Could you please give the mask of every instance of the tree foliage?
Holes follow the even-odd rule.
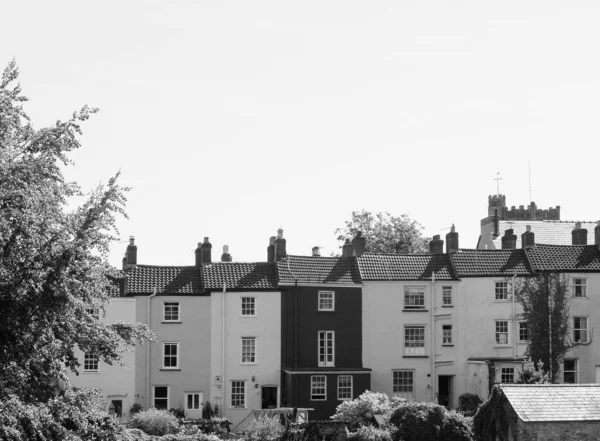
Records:
[[[351,240],[360,231],[366,239],[366,251],[380,253],[408,254],[413,253],[429,253],[429,238],[423,237],[422,232],[423,228],[421,224],[414,220],[406,213],[399,216],[393,216],[388,212],[374,214],[364,209],[360,211],[353,211],[350,220],[345,222],[345,227],[336,229],[337,240],[343,243],[347,240]]]
[[[525,384],[542,384],[549,383],[550,379],[548,373],[544,371],[544,364],[541,360],[534,364],[533,359],[529,358],[523,363],[523,369],[519,374],[519,378],[516,383]]]
[[[104,312],[113,286],[110,277],[116,274],[107,261],[109,245],[114,238],[116,217],[124,215],[125,189],[117,184],[117,174],[104,186],[100,185],[88,194],[86,201],[75,209],[67,210],[67,205],[74,197],[84,195],[77,184],[64,179],[62,168],[71,164],[67,154],[80,147],[81,123],[97,111],[86,106],[66,121],[57,121],[53,126],[36,130],[22,107],[27,100],[21,93],[16,65],[13,60],[4,71],[0,87],[0,400],[17,400],[24,405],[42,405],[65,396],[65,389],[69,389],[67,371],[77,371],[76,349],[95,352],[102,361],[111,364],[119,361],[124,351],[153,336],[144,325],[137,323],[106,324],[96,318],[94,311]]]
[[[569,278],[566,274],[554,273],[542,273],[534,277],[516,280],[515,291],[516,300],[521,304],[523,311],[521,318],[527,322],[530,342],[526,354],[530,359],[539,361],[544,366],[548,366],[550,373],[550,382],[556,382],[561,363],[568,350],[573,346],[569,333],[569,311],[570,289]]]

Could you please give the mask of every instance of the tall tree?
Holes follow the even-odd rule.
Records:
[[[403,254],[416,253],[429,253],[428,243],[430,239],[422,235],[423,226],[407,214],[393,216],[387,212],[374,214],[364,210],[352,212],[351,219],[345,222],[345,227],[336,229],[337,240],[344,243],[346,239],[352,239],[359,230],[366,239],[366,251],[370,252]]]
[[[17,409],[21,405],[39,409],[39,415],[48,415],[47,403],[61,402],[74,412],[88,396],[73,395],[66,373],[70,370],[76,372],[79,364],[75,354],[76,348],[96,353],[105,363],[119,362],[123,351],[153,336],[147,328],[139,323],[122,323],[106,324],[96,318],[94,311],[104,311],[112,288],[110,276],[117,277],[115,271],[108,263],[109,244],[114,240],[116,217],[124,214],[124,189],[118,185],[116,176],[89,193],[84,204],[68,212],[67,204],[75,196],[83,195],[77,184],[65,180],[60,168],[71,164],[67,154],[80,146],[81,123],[97,110],[85,107],[66,121],[58,121],[54,126],[35,130],[23,108],[26,99],[17,83],[18,72],[14,59],[4,71],[0,85],[0,402],[13,404],[2,409]],[[57,413],[70,413],[64,409]],[[59,424],[66,431],[67,426]]]

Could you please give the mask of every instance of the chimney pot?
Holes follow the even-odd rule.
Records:
[[[221,262],[231,262],[232,260],[231,256],[229,253],[229,249],[228,245],[224,245],[223,248],[223,253],[221,257]]]
[[[283,229],[281,228],[280,227],[277,231],[277,237],[278,239],[282,239],[283,237]]]
[[[531,225],[526,225],[526,232],[525,232],[521,235],[522,243],[522,248],[524,249],[533,247],[535,244],[535,236],[534,234],[531,230]]]
[[[440,235],[434,235],[432,239],[429,243],[430,253],[435,254],[441,254],[443,253],[443,249],[444,241],[440,239]]]
[[[450,254],[458,251],[459,249],[459,236],[457,232],[455,230],[455,226],[456,225],[452,224],[451,230],[446,236],[446,249],[448,254]]]
[[[204,237],[204,241],[201,245],[200,243],[199,252],[201,258],[200,265],[201,266],[208,265],[212,263],[211,253],[212,249],[212,245],[209,241],[209,237]]]
[[[320,248],[317,246],[316,246],[312,248],[312,256],[316,257],[320,257]]]
[[[514,233],[514,229],[507,229],[506,231],[505,229],[505,234],[501,239],[502,245],[502,249],[516,249],[516,245],[517,237]]]
[[[286,240],[283,236],[283,231],[280,227],[277,232],[278,233],[277,237],[274,242],[274,254],[275,260],[281,260],[287,256],[286,247]]]
[[[587,245],[587,229],[583,228],[581,228],[581,222],[576,222],[574,229],[572,231],[572,245]]]

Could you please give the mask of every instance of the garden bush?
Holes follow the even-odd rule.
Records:
[[[373,426],[361,426],[357,431],[348,433],[348,441],[392,441],[392,435],[391,431],[387,428],[377,428]]]
[[[337,407],[336,412],[331,418],[344,423],[350,432],[355,432],[359,427],[372,424],[374,415],[383,415],[386,422],[389,418],[394,410],[407,400],[395,397],[390,398],[388,394],[366,391],[357,398],[350,401],[344,401]]]
[[[391,415],[390,419],[390,423],[396,426],[397,430],[394,434],[394,441],[469,441],[473,440],[468,421],[465,417],[455,412],[449,411],[444,407],[434,403],[416,402],[406,401],[398,406]]]
[[[147,434],[160,436],[164,435],[178,433],[179,425],[176,417],[168,411],[153,408],[139,412],[132,416],[128,424],[130,428],[135,428],[143,430]]]
[[[477,394],[466,393],[459,396],[459,410],[463,415],[468,416],[472,416],[476,413],[479,406],[482,402],[481,398]]]
[[[280,423],[280,419],[278,415],[270,416],[266,414],[258,414],[256,418],[250,421],[242,428],[238,434],[241,435],[244,441],[276,441],[280,439],[284,431],[284,426]]]

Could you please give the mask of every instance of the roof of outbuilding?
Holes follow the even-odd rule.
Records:
[[[521,420],[525,422],[542,421],[600,421],[600,384],[594,384],[501,384],[500,388]]]
[[[237,289],[276,289],[278,285],[277,266],[273,263],[260,262],[256,263],[230,262],[223,262],[219,263],[214,263],[203,267],[202,272],[205,290],[222,290],[225,285],[228,290]]]
[[[361,282],[357,264],[355,258],[308,256],[298,256],[288,255],[287,257],[277,262],[280,284],[294,284],[297,278],[298,283],[305,284],[311,284],[360,285]]]
[[[596,245],[550,245],[536,244],[535,246],[526,250],[527,255],[535,271],[539,271],[543,272],[548,271],[581,272],[595,272],[600,271],[600,251]]]
[[[533,274],[531,268],[525,254],[524,250],[520,249],[500,250],[478,250],[462,249],[452,254],[451,258],[458,277],[472,277],[497,276],[501,277],[510,276],[516,274],[521,276]]]
[[[192,295],[202,293],[201,273],[200,269],[194,266],[163,266],[138,265],[126,271],[126,285],[127,295],[144,294],[152,294],[156,288],[157,294],[168,295]]]
[[[365,253],[358,258],[358,265],[362,280],[382,281],[405,280],[431,280],[435,272],[435,280],[456,280],[457,278],[452,267],[448,254],[397,254]]]
[[[572,245],[572,231],[575,227],[576,221],[544,220],[540,221],[528,220],[499,220],[499,227],[500,236],[493,240],[496,249],[502,249],[501,238],[505,230],[512,229],[517,238],[517,248],[522,248],[521,236],[526,230],[527,225],[531,225],[531,230],[535,235],[535,243],[545,244],[568,245]],[[588,241],[593,240],[594,229],[597,223],[594,221],[581,221],[581,227],[588,230]]]

